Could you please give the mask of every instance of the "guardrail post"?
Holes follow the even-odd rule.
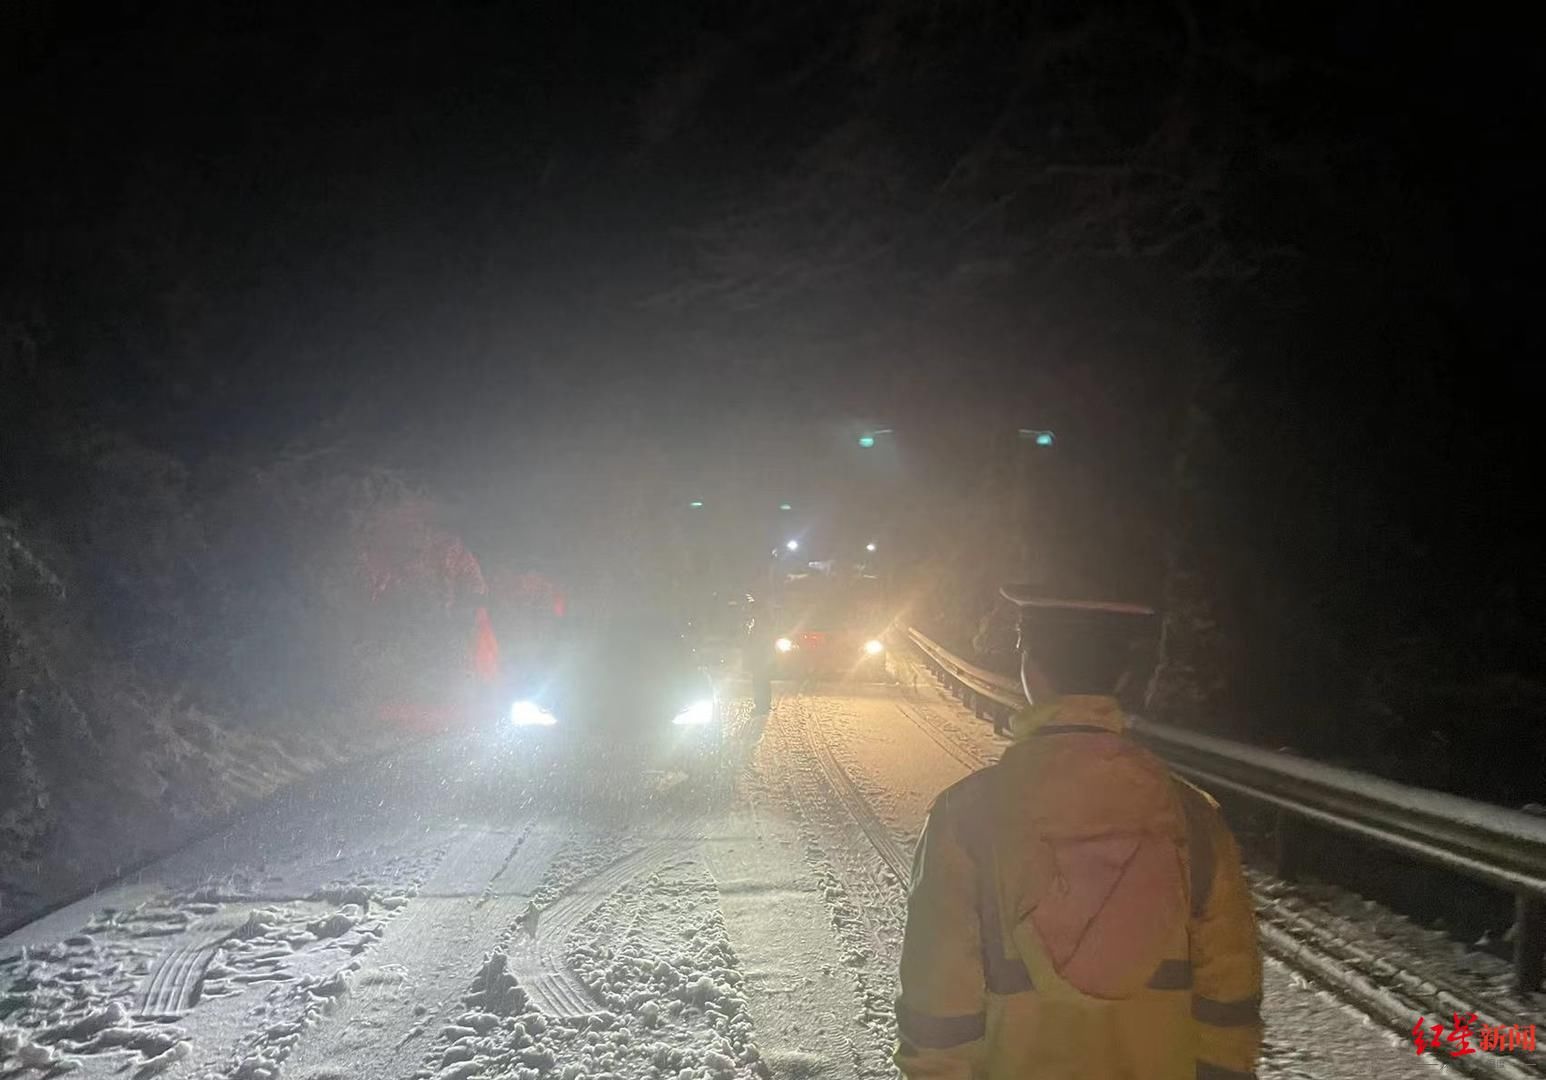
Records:
[[[1546,901],[1530,894],[1517,894],[1516,901],[1514,955],[1515,989],[1522,994],[1532,994],[1541,989],[1543,979],[1546,975]]]
[[[998,706],[992,710],[992,718],[994,733],[1003,737],[1009,733],[1009,723],[1015,713],[1003,706]]]
[[[1298,852],[1299,846],[1294,835],[1297,830],[1297,823],[1288,811],[1279,808],[1275,816],[1274,835],[1274,864],[1276,876],[1286,882],[1294,882],[1299,875]]]

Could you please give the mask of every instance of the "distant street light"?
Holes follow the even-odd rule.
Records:
[[[789,502],[784,502],[779,505],[778,509],[781,511],[792,511],[792,506]]]
[[[1032,441],[1036,446],[1045,448],[1053,446],[1055,441],[1054,431],[1022,428],[1018,430],[1019,439]]]
[[[786,542],[785,546],[788,551],[793,552],[797,551],[800,545],[798,541],[794,539],[791,539]]]
[[[866,551],[872,553],[877,552],[877,544],[873,542],[868,542],[865,546]]]
[[[876,444],[877,437],[894,433],[894,429],[884,428],[862,433],[858,439],[858,443],[861,448],[873,448]]]
[[[705,504],[702,500],[694,500],[689,503],[689,507],[693,509],[699,509],[703,508]]]

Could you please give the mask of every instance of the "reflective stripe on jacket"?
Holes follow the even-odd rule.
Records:
[[[1211,797],[1171,776],[1160,761],[1119,735],[1123,717],[1110,698],[1065,698],[1017,721],[1017,741],[997,763],[961,781],[936,800],[917,850],[901,967],[897,1063],[908,1078],[1240,1080],[1253,1076],[1261,1040],[1261,970],[1253,912],[1236,844]],[[1085,888],[1073,863],[1086,849],[1110,864],[1109,851],[1153,850],[1161,840],[1179,861],[1173,922],[1117,898],[1129,863],[1092,870],[1099,889]],[[1079,827],[1072,847],[1055,848],[1071,822]],[[1118,919],[1100,921],[1107,901],[1121,906]],[[1096,942],[1077,941],[1089,927],[1105,928]],[[1093,962],[1078,967],[1086,943],[1096,949]],[[1073,903],[1076,917],[1044,918]],[[1078,918],[1081,889],[1087,895],[1088,921]],[[1114,839],[1143,833],[1147,847]]]

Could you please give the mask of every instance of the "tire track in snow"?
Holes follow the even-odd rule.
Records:
[[[804,838],[799,822],[779,810],[784,794],[775,777],[769,745],[763,744],[741,790],[740,804],[716,824],[717,832],[706,838],[708,867],[719,888],[719,907],[737,963],[746,978],[743,987],[764,1062],[776,1077],[820,1076],[829,1080],[857,1080],[856,1046],[868,1047],[872,1038],[855,1019],[855,987],[851,971],[834,962],[847,944],[835,929],[829,903],[808,859],[801,857]]]
[[[373,1076],[408,1075],[421,1066],[421,1045],[432,1040],[439,1024],[449,1022],[453,1003],[468,980],[468,961],[477,964],[524,908],[528,897],[516,890],[522,882],[538,877],[546,867],[545,846],[531,841],[537,827],[529,811],[496,827],[467,825],[453,833],[445,851],[421,889],[387,925],[382,939],[347,974],[348,992],[337,996],[320,1025],[306,1024],[276,1040],[263,1037],[238,1052],[234,1075],[258,1076],[263,1068],[303,1077],[337,1075]]]
[[[875,811],[841,763],[832,752],[826,741],[812,732],[809,713],[802,712],[799,727],[802,738],[811,757],[816,763],[830,789],[880,857],[904,893],[910,881],[912,859],[902,848],[888,827]]]
[[[896,708],[949,756],[968,769],[974,771],[989,763],[986,759],[970,751],[945,734],[941,726],[918,706],[897,702]]]
[[[231,933],[224,932],[182,942],[163,952],[155,961],[136,1003],[133,1015],[140,1020],[171,1020],[179,1018],[191,1008],[195,1002],[206,972],[220,945]]]
[[[896,701],[896,708],[946,753],[970,771],[977,771],[993,762],[972,748],[964,746],[948,734],[943,724],[921,703]]]
[[[842,961],[852,980],[858,1011],[855,1027],[844,1035],[854,1069],[860,1077],[894,1077],[890,1056],[896,1037],[892,1004],[897,990],[895,975],[905,917],[906,872],[899,876],[881,854],[873,835],[860,824],[862,839],[856,841],[848,822],[861,822],[855,813],[869,817],[883,831],[861,794],[850,784],[845,791],[834,785],[835,775],[822,766],[817,737],[811,731],[810,702],[803,694],[783,697],[767,730],[773,742],[767,760],[778,765],[776,782],[800,826],[805,859],[820,886],[828,917],[846,954]],[[892,838],[892,858],[906,864]]]
[[[682,820],[665,835],[572,885],[548,908],[536,914],[534,927],[527,933],[517,935],[510,948],[510,970],[538,1010],[555,1017],[572,1018],[595,1014],[600,1009],[589,990],[568,965],[563,952],[570,935],[611,896],[629,882],[652,872],[685,848],[700,832],[695,821]]]
[[[1330,990],[1333,996],[1368,1014],[1397,1036],[1411,1037],[1405,1021],[1410,1017],[1477,1015],[1477,1026],[1510,1026],[1522,1013],[1520,1006],[1494,995],[1465,988],[1435,973],[1415,971],[1374,952],[1366,944],[1353,941],[1338,930],[1339,917],[1313,904],[1309,912],[1297,911],[1253,887],[1256,914],[1264,951],[1303,977]],[[1472,1060],[1451,1062],[1462,1071],[1491,1078],[1525,1075],[1512,1070],[1533,1068],[1532,1076],[1546,1075],[1546,1054],[1519,1049]]]
[[[902,659],[912,668],[911,686],[899,682],[897,708],[956,761],[973,771],[994,763],[996,758],[988,756],[981,748],[961,739],[951,726],[942,720],[931,705],[923,700],[924,695],[918,689],[918,674],[922,674],[928,686],[934,687],[941,703],[946,709],[954,711],[962,708],[957,702],[939,690],[939,679],[927,668],[910,656]],[[972,723],[985,724],[979,718],[971,716]]]
[[[813,830],[834,837],[851,836],[854,830],[845,828],[845,822],[854,825],[864,842],[835,845],[858,857],[843,861],[862,867],[863,887],[878,903],[892,908],[904,899],[910,876],[910,858],[813,727],[809,697],[800,695],[786,698],[780,711],[777,735],[786,748],[782,756],[797,780],[785,780],[792,806]],[[811,808],[823,805],[833,812],[812,814]]]

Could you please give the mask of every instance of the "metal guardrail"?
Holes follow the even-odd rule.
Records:
[[[1005,710],[1017,711],[1025,706],[1026,700],[1018,682],[970,663],[958,657],[916,629],[909,627],[907,633],[912,642],[921,649],[936,671],[954,682],[970,696],[981,697],[983,701],[968,700],[967,704],[977,709],[979,717],[992,712],[996,729],[1002,729],[1007,718],[1000,715]],[[986,709],[982,707],[991,704],[999,709]]]
[[[1292,836],[1299,821],[1340,832],[1512,893],[1516,897],[1515,956],[1516,989],[1531,993],[1540,987],[1546,963],[1546,818],[1407,785],[1353,770],[1135,718],[1128,729],[1179,772],[1209,788],[1237,795],[1276,810],[1279,873],[1293,877]],[[1000,731],[1026,702],[1017,681],[965,661],[914,628],[906,632],[932,668],[978,716],[990,719]]]

